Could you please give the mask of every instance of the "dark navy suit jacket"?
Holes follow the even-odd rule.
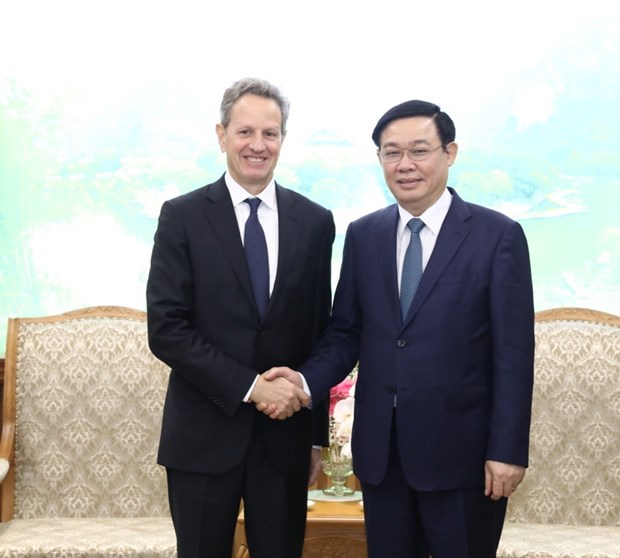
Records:
[[[386,468],[395,395],[401,460],[410,486],[422,490],[438,490],[483,486],[485,459],[527,466],[533,374],[534,320],[532,285],[527,243],[521,225],[499,213],[464,201],[451,188],[452,202],[404,324],[401,320],[396,265],[397,205],[389,206],[351,223],[346,235],[341,272],[329,327],[313,357],[301,366],[313,397],[320,397],[359,362],[352,444],[355,473],[362,482],[376,484],[383,479]]]

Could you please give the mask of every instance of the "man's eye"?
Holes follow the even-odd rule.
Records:
[[[417,157],[424,156],[428,154],[429,152],[429,150],[425,149],[413,149],[415,150],[411,150],[411,154]]]

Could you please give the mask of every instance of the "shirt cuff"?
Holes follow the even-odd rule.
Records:
[[[250,396],[258,380],[259,376],[257,375],[250,387],[243,400],[244,402],[248,403],[252,402],[250,400]]]
[[[302,380],[303,384],[303,389],[306,394],[311,398],[311,394],[306,380],[304,376],[300,371],[299,374]]]

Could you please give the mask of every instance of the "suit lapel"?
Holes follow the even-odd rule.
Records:
[[[239,228],[232,201],[223,177],[216,182],[206,187],[206,202],[205,211],[206,217],[211,224],[212,232],[218,239],[224,251],[230,262],[234,272],[251,304],[255,306],[254,297],[245,254],[239,232]]]
[[[450,189],[453,196],[452,202],[442,226],[430,259],[423,274],[404,325],[409,323],[431,291],[439,278],[469,233],[471,228],[467,221],[470,216],[469,209],[463,200],[458,196],[454,190]]]
[[[282,290],[283,283],[290,272],[292,264],[293,266],[298,245],[301,228],[300,224],[303,217],[296,205],[295,199],[288,190],[276,184],[276,190],[278,206],[278,225],[279,233],[278,262],[274,287],[266,315],[268,314],[273,301],[279,294]]]
[[[378,221],[372,238],[375,243],[374,250],[378,260],[380,269],[382,270],[384,285],[386,296],[389,306],[389,314],[396,317],[398,325],[401,321],[400,312],[400,303],[397,277],[396,252],[396,239],[398,219],[399,217],[397,205],[395,204],[386,208]]]

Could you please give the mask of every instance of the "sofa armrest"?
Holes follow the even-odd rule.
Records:
[[[9,461],[7,459],[1,458],[0,459],[0,483],[2,483],[6,477],[10,467]]]
[[[2,425],[2,430],[0,438],[0,484],[4,481],[10,469],[10,466],[13,454],[15,425],[13,420],[5,414],[4,417],[5,422]]]

